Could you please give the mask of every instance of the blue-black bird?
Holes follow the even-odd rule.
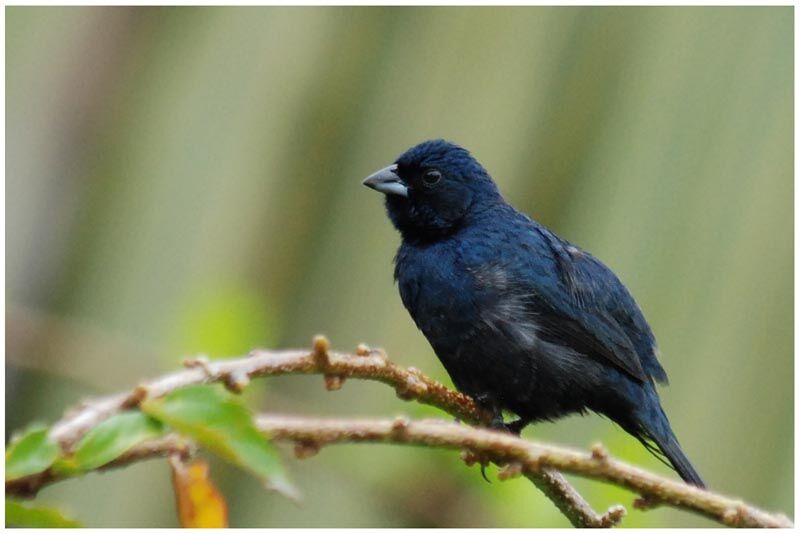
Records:
[[[614,273],[597,259],[513,208],[504,200],[488,172],[466,149],[444,140],[423,141],[400,156],[395,163],[369,176],[363,184],[384,194],[388,215],[403,239],[396,256],[394,274],[403,303],[448,372],[456,387],[496,415],[494,425],[518,434],[527,424],[590,410],[609,417],[659,457],[664,456],[685,481],[704,488],[703,481],[681,449],[656,393],[655,382],[666,383],[667,375],[657,359],[658,351],[653,333],[636,302]],[[519,419],[504,424],[502,411],[514,413]]]

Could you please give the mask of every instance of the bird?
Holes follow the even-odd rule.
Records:
[[[610,419],[633,436],[688,483],[702,488],[706,485],[681,448],[659,399],[656,383],[667,384],[667,375],[660,362],[655,336],[634,298],[614,273],[598,259],[512,207],[501,194],[490,174],[465,148],[441,138],[420,143],[401,154],[394,163],[368,176],[362,184],[385,195],[385,211],[402,239],[394,260],[394,275],[403,305],[438,357],[456,387],[493,415],[491,427],[518,434],[529,424],[592,411]],[[506,423],[503,412],[518,418]]]

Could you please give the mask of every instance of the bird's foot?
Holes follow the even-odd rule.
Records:
[[[530,423],[530,420],[524,418],[520,418],[507,424],[505,424],[507,431],[518,436],[520,435],[522,430]]]
[[[504,421],[502,416],[500,412],[496,412],[493,417],[489,424],[489,428],[496,430],[507,430],[506,424]]]
[[[522,418],[506,423],[498,412],[493,418],[489,425],[490,428],[507,432],[519,436],[521,432],[530,422],[530,420]]]
[[[471,466],[476,463],[480,463],[480,469],[482,477],[488,482],[491,483],[485,473],[485,469],[490,461],[486,455],[467,449],[466,449],[461,452],[461,457],[467,466]]]

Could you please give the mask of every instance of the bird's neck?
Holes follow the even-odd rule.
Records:
[[[461,228],[461,224],[455,224],[451,226],[440,228],[429,228],[407,227],[399,229],[403,243],[413,246],[425,246],[452,238]]]
[[[404,243],[413,246],[425,246],[449,240],[454,238],[471,227],[479,226],[496,217],[507,205],[502,198],[498,197],[490,202],[483,202],[478,205],[473,205],[463,217],[449,225],[442,227],[427,227],[405,226],[399,229]]]

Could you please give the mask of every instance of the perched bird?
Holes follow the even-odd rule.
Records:
[[[391,165],[367,177],[362,184],[385,194],[387,214],[403,239],[395,258],[395,275],[402,302],[448,372],[456,387],[496,415],[494,425],[518,434],[527,424],[591,410],[609,417],[659,457],[664,456],[685,481],[704,488],[703,481],[681,449],[660,403],[654,382],[666,383],[668,377],[657,359],[658,349],[652,332],[636,302],[614,273],[597,259],[513,208],[504,200],[489,174],[466,149],[444,140],[423,142],[405,152]],[[518,415],[518,420],[505,424],[502,410]]]

